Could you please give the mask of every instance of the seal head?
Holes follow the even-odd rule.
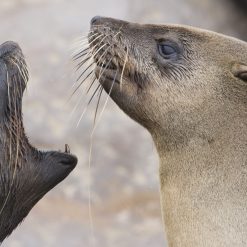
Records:
[[[6,42],[0,46],[0,175],[0,242],[2,242],[27,215],[34,205],[50,190],[68,176],[71,171],[75,168],[77,162],[77,158],[70,154],[67,145],[64,152],[55,152],[57,151],[42,152],[31,146],[25,134],[22,121],[22,98],[28,79],[28,73],[24,57],[20,48],[15,42]]]
[[[109,18],[98,17],[93,19],[89,36],[89,43],[92,55],[96,65],[95,73],[101,85],[121,109],[128,115],[142,125],[151,133],[160,157],[160,189],[162,213],[168,240],[170,246],[247,246],[247,199],[246,195],[247,187],[246,167],[247,161],[247,43],[233,38],[209,31],[180,25],[142,25]]]
[[[92,20],[89,41],[96,67],[95,72],[101,84],[115,102],[132,118],[141,124],[157,137],[162,133],[163,139],[167,140],[166,144],[168,149],[183,143],[193,134],[197,123],[204,120],[197,118],[204,109],[204,118],[212,118],[214,114],[219,114],[219,104],[223,105],[226,101],[246,108],[247,90],[247,82],[246,78],[247,68],[247,56],[246,52],[247,46],[245,42],[216,33],[186,26],[174,25],[144,25],[103,17],[96,17]]]

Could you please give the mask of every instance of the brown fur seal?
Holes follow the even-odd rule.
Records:
[[[77,158],[69,153],[68,147],[64,153],[52,151],[48,152],[41,152],[31,146],[24,132],[22,120],[22,100],[23,92],[26,86],[28,75],[24,58],[21,50],[17,44],[13,42],[6,42],[0,46],[0,175],[0,244],[17,226],[27,215],[32,208],[44,195],[65,178],[74,168],[77,162]]]
[[[151,134],[156,145],[160,159],[160,187],[162,212],[169,245],[173,247],[206,247],[247,246],[247,43],[233,38],[205,30],[179,25],[142,25],[109,18],[96,17],[91,20],[91,29],[88,37],[93,58],[96,65],[95,73],[104,89],[124,112],[147,129]]]

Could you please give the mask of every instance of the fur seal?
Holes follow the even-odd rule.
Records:
[[[95,63],[95,73],[101,85],[120,108],[128,115],[143,126],[151,133],[160,157],[160,189],[162,213],[169,246],[176,247],[206,247],[247,246],[247,43],[237,39],[209,31],[187,26],[175,25],[144,25],[108,18],[96,16],[91,21],[91,28],[88,38],[92,57]]]
[[[6,42],[0,46],[0,175],[0,244],[17,226],[28,214],[34,205],[49,191],[69,175],[76,165],[78,159],[70,153],[67,145],[64,153],[55,151],[43,152],[39,151],[30,144],[25,134],[22,119],[22,98],[28,78],[28,72],[26,68],[26,64],[20,47],[15,42]]]

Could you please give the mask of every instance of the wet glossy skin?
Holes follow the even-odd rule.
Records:
[[[68,176],[70,172],[74,169],[77,163],[77,158],[70,154],[67,146],[64,153],[55,151],[43,152],[39,151],[31,146],[25,134],[22,121],[22,98],[28,78],[28,72],[26,68],[25,61],[21,50],[17,44],[12,42],[6,42],[0,46],[0,243],[4,240],[28,214],[34,205],[50,190]]]

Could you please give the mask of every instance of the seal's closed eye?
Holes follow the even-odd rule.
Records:
[[[162,42],[158,43],[158,50],[161,56],[165,59],[169,59],[174,58],[176,57],[178,53],[178,49],[175,45],[170,42],[164,41],[166,42]]]

